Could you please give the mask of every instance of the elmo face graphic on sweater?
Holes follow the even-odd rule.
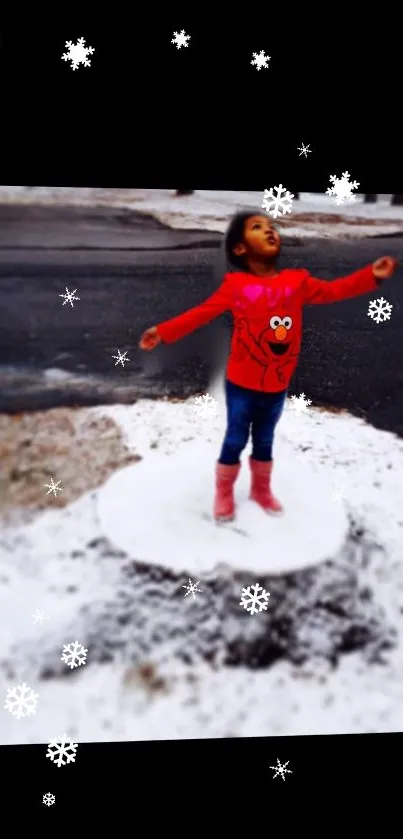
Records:
[[[234,313],[234,360],[241,362],[249,355],[258,363],[261,369],[260,382],[264,388],[266,374],[269,370],[271,375],[275,372],[279,384],[286,381],[285,372],[293,363],[298,351],[296,330],[293,329],[296,318],[290,315],[290,297],[293,290],[288,288],[279,292],[269,287],[254,284],[243,289],[242,297],[237,300]]]
[[[276,356],[284,356],[291,345],[292,341],[292,328],[293,322],[290,316],[283,317],[275,315],[270,318],[269,327],[263,330],[260,337],[260,344],[263,350],[267,349]]]

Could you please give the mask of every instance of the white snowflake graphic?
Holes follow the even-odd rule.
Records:
[[[45,805],[49,807],[55,803],[55,796],[50,793],[48,793],[44,795],[42,800]]]
[[[59,767],[75,761],[78,744],[73,743],[67,739],[67,735],[63,734],[62,736],[54,738],[49,742],[46,756]]]
[[[85,40],[81,37],[75,45],[70,41],[66,42],[65,46],[68,51],[62,55],[62,59],[66,61],[70,61],[72,69],[75,70],[81,64],[86,67],[90,66],[90,59],[87,57],[95,52],[92,47],[85,47]]]
[[[309,147],[310,143],[306,146],[302,143],[298,150],[300,153],[299,157],[300,156],[305,155],[303,156],[307,157],[307,154],[312,152]]]
[[[190,36],[185,34],[185,30],[181,30],[181,32],[174,32],[174,36],[172,40],[171,39],[171,43],[176,45],[177,49],[180,49],[182,46],[187,47],[188,45],[188,41],[190,40]]]
[[[393,305],[389,303],[382,297],[371,301],[370,301],[368,310],[367,315],[373,319],[377,323],[383,322],[390,319]]]
[[[44,621],[48,619],[38,608],[32,616],[34,620],[34,623],[38,623],[42,624]]]
[[[117,366],[120,362],[122,365],[123,368],[126,362],[130,362],[130,358],[126,358],[127,354],[127,350],[122,354],[120,350],[118,350],[118,355],[116,356],[112,356],[112,358],[117,360],[116,361],[115,366]]]
[[[256,584],[242,589],[242,600],[238,603],[246,609],[251,615],[259,611],[267,610],[268,600],[270,593],[265,591],[262,587]],[[252,589],[253,595],[251,592]]]
[[[263,50],[259,53],[253,53],[253,58],[251,64],[256,67],[257,71],[263,68],[267,68],[270,57],[266,55]]]
[[[347,171],[343,173],[341,178],[337,178],[337,176],[330,176],[330,180],[332,183],[332,187],[327,188],[326,194],[335,197],[335,203],[338,205],[343,204],[347,199],[350,203],[355,201],[355,197],[352,193],[352,190],[357,189],[359,182],[349,180],[350,176]]]
[[[283,764],[280,763],[279,759],[277,759],[277,762],[276,766],[271,766],[269,767],[275,771],[273,778],[273,779],[280,775],[285,782],[285,774],[287,773],[292,774],[292,771],[287,769],[286,767],[288,766],[289,761]]]
[[[8,689],[4,709],[9,711],[14,716],[18,719],[35,714],[37,707],[38,694],[34,693],[30,687],[24,682],[24,683]]]
[[[304,393],[301,393],[299,397],[294,396],[296,395],[291,396],[291,407],[296,414],[300,415],[308,412],[308,408],[312,403],[312,401],[306,398]]]
[[[50,484],[44,485],[48,490],[47,494],[53,493],[55,497],[57,496],[57,492],[59,492],[63,491],[63,488],[58,485],[62,482],[59,480],[56,484],[53,479],[52,477]]]
[[[72,669],[76,667],[80,666],[86,663],[86,654],[89,651],[76,641],[63,646],[63,652],[61,658],[61,660],[65,663]]]
[[[192,583],[191,579],[189,577],[189,585],[187,586],[183,585],[182,587],[186,589],[187,590],[185,596],[184,594],[185,597],[191,594],[192,594],[194,599],[195,599],[195,593],[198,592],[202,592],[202,590],[198,589],[197,586],[198,586],[200,581],[196,582],[197,583]]]
[[[77,297],[74,296],[77,289],[71,291],[70,292],[66,286],[66,294],[60,294],[59,296],[66,299],[64,299],[63,307],[66,303],[70,303],[73,308],[74,306],[73,301],[79,301],[80,299],[81,298]]]
[[[204,395],[195,397],[193,410],[199,417],[204,418],[211,418],[217,416],[218,410],[218,403],[208,392]]]
[[[278,187],[271,188],[270,190],[265,189],[262,202],[262,208],[266,210],[266,212],[274,218],[291,212],[293,195],[280,184]]]

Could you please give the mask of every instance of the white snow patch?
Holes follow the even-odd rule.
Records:
[[[70,378],[71,374],[63,369],[57,368],[47,368],[43,373],[44,378],[50,381],[64,381]]]
[[[125,668],[121,664],[93,665],[78,673],[70,687],[62,679],[42,682],[36,715],[19,721],[12,719],[0,721],[0,735],[2,744],[47,743],[50,731],[62,729],[77,743],[91,742],[136,741],[238,737],[289,736],[399,732],[403,723],[403,685],[401,669],[397,661],[386,667],[365,667],[358,653],[345,658],[337,670],[323,674],[308,665],[301,669],[282,661],[265,672],[234,668],[214,672],[206,664],[192,667],[192,679],[188,679],[189,669],[176,662],[174,668],[161,665],[158,672],[166,681],[168,692],[153,696],[139,684],[127,684]]]
[[[28,637],[39,638],[47,633],[50,627],[57,629],[60,624],[73,618],[84,604],[105,599],[118,578],[119,570],[117,563],[97,562],[91,563],[87,556],[84,561],[78,556],[72,562],[71,553],[78,552],[98,534],[98,529],[93,494],[89,493],[63,509],[44,512],[29,526],[2,529],[2,545],[0,549],[0,657],[11,643],[16,643]],[[49,619],[44,627],[33,624],[32,613],[39,607]]]
[[[98,511],[103,531],[114,545],[149,564],[156,564],[197,576],[223,565],[253,573],[282,574],[315,564],[337,554],[346,538],[348,522],[344,509],[333,502],[331,481],[308,466],[294,461],[293,445],[279,438],[276,452],[278,468],[273,474],[274,490],[285,505],[285,514],[280,517],[268,516],[248,497],[250,478],[248,465],[245,458],[236,486],[237,513],[235,522],[217,526],[212,518],[214,487],[214,470],[221,444],[219,431],[211,442],[197,439],[179,444],[173,457],[160,451],[149,452],[141,462],[123,469],[110,478],[98,494]],[[182,428],[186,422],[186,407],[182,406]],[[192,435],[191,421],[187,420],[189,434]]]

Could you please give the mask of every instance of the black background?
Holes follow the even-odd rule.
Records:
[[[3,769],[2,813],[24,814],[35,823],[38,815],[56,829],[67,822],[61,816],[71,816],[71,830],[82,827],[80,816],[89,816],[92,823],[106,814],[112,815],[120,827],[129,815],[128,825],[134,832],[171,830],[219,832],[220,826],[229,832],[235,824],[238,833],[270,832],[280,825],[286,835],[291,828],[310,828],[314,836],[322,836],[339,817],[345,828],[352,828],[352,816],[356,817],[361,831],[379,816],[386,834],[400,803],[402,734],[255,738],[103,744],[79,744],[75,762],[58,768],[46,757],[47,745],[1,747],[1,761]],[[290,771],[283,780],[270,767],[276,765],[277,757]],[[55,794],[55,804],[49,807],[41,804],[44,792]]]
[[[85,14],[57,4],[52,11],[21,11],[12,22],[4,12],[0,27],[1,129],[0,182],[4,184],[134,187],[262,190],[280,182],[292,191],[326,191],[330,177],[348,171],[362,192],[399,192],[403,185],[401,128],[401,53],[398,42],[399,26],[395,18],[383,16],[381,9],[359,11],[354,22],[342,7],[319,7],[314,11],[285,9],[283,15],[265,4],[243,4],[226,14],[217,6],[183,10],[115,6]],[[350,806],[360,826],[377,813],[386,831],[399,800],[402,735],[371,735],[91,745],[79,744],[76,763],[58,768],[46,758],[46,745],[0,747],[2,816],[10,814],[17,820],[52,822],[52,836],[59,829],[82,830],[81,815],[94,825],[98,815],[111,814],[117,827],[126,825],[131,832],[215,830],[221,822],[228,831],[234,816],[239,833],[247,835],[299,826],[321,836],[339,814],[346,827],[351,825]],[[81,37],[95,49],[90,67],[73,70],[61,57],[67,41]],[[268,69],[257,70],[251,65],[252,53],[262,50],[272,57]],[[178,50],[171,43],[174,30],[191,34],[190,46]],[[293,774],[273,779],[272,769],[277,759],[288,762]],[[45,808],[41,796],[49,791],[56,795],[56,806]],[[309,143],[313,153],[304,158],[295,149]]]
[[[359,24],[335,11],[325,28],[321,13],[295,11],[279,16],[277,9],[263,11],[257,6],[218,16],[201,7],[195,14],[139,10],[87,16],[64,11],[54,24],[44,12],[23,16],[23,26],[0,28],[0,72],[2,80],[1,129],[2,146],[0,181],[4,184],[42,184],[172,188],[180,181],[196,188],[262,190],[283,181],[290,191],[326,191],[330,178],[347,170],[363,192],[398,192],[403,185],[400,118],[401,50],[393,18],[381,18]],[[67,39],[75,43],[80,36],[95,49],[90,67],[72,70],[69,62],[61,60]],[[252,53],[262,50],[271,57],[268,68],[259,70],[251,65]],[[171,42],[174,32],[183,29],[192,36],[188,46],[177,49]],[[302,143],[309,144],[314,153],[300,157],[296,150]]]

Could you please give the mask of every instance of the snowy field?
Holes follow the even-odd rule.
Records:
[[[1,186],[0,191],[0,203],[15,203],[70,204],[82,206],[100,206],[123,207],[149,214],[171,228],[224,232],[232,214],[240,209],[254,209],[260,212],[264,186],[261,192],[207,190],[197,190],[193,195],[176,197],[173,190],[130,189],[125,190],[97,188]],[[391,194],[378,195],[377,204],[363,204],[363,195],[356,193],[354,202],[337,206],[332,198],[324,194],[330,184],[324,184],[324,193],[301,193],[299,201],[294,201],[291,214],[276,220],[278,227],[290,236],[329,238],[355,238],[383,234],[403,233],[403,207],[394,207],[390,205]]]
[[[286,508],[287,553],[283,543],[284,532],[272,518],[259,518],[239,488],[239,521],[248,532],[242,557],[230,525],[222,527],[216,542],[210,538],[211,525],[203,525],[202,515],[211,511],[213,470],[222,432],[222,406],[217,420],[196,418],[192,400],[183,403],[143,400],[134,405],[79,410],[80,417],[113,419],[129,449],[142,460],[120,470],[64,508],[39,512],[32,522],[2,528],[0,562],[0,671],[3,690],[24,680],[40,695],[36,714],[17,721],[6,711],[0,711],[0,742],[4,744],[45,742],[64,731],[74,742],[377,732],[400,731],[403,724],[403,571],[402,552],[403,442],[390,433],[381,432],[346,414],[330,414],[313,406],[306,414],[296,415],[288,402],[277,436],[275,486]],[[287,603],[289,583],[275,580],[282,566],[306,568],[297,583],[299,602],[308,601],[315,589],[329,592],[337,615],[337,578],[343,578],[347,587],[342,599],[363,611],[363,624],[376,625],[391,640],[381,657],[371,656],[370,641],[363,640],[360,650],[342,653],[333,669],[320,621],[309,620],[297,631],[309,654],[302,665],[295,664],[285,648],[283,658],[269,666],[225,666],[226,648],[240,638],[244,645],[253,634],[267,643],[266,613],[249,616],[239,605],[240,589],[229,560],[235,548],[235,563],[251,585],[258,577],[271,593],[267,617]],[[62,645],[77,640],[88,649],[87,664],[72,672],[60,661]],[[317,533],[316,561],[334,558],[333,562],[319,562],[309,579],[309,538]],[[188,576],[200,582],[196,599],[183,595]],[[149,542],[144,539],[144,521],[151,511],[150,499],[155,503]],[[310,516],[309,529],[295,515],[297,503]],[[232,608],[219,592],[225,585],[232,586]],[[152,569],[146,576],[136,575],[136,559]],[[41,625],[33,623],[32,615],[39,608],[48,619]],[[187,528],[193,504],[193,552]],[[189,463],[196,488],[190,500]],[[164,479],[165,470],[176,476],[176,486]],[[184,521],[174,515],[176,503],[183,509]],[[154,470],[156,454],[160,459],[160,474]],[[114,494],[113,516],[107,507]],[[347,551],[341,547],[345,538],[351,542]],[[221,400],[220,387],[210,389]],[[360,606],[358,592],[367,592]]]

